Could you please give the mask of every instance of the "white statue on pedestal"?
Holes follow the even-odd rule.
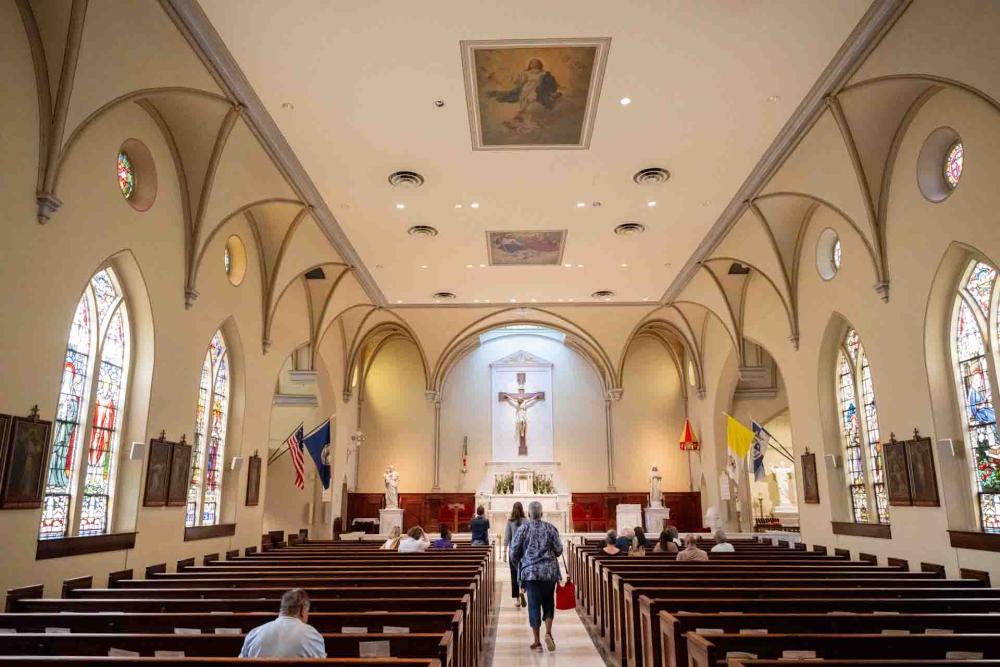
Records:
[[[792,469],[785,466],[772,466],[771,470],[774,475],[778,494],[778,506],[783,509],[793,507],[791,485]]]
[[[385,492],[385,503],[386,509],[394,509],[398,508],[398,496],[399,474],[391,463],[384,474]]]
[[[649,476],[650,478],[650,507],[662,507],[662,496],[661,487],[662,477],[658,470],[657,466],[652,466]]]
[[[705,517],[705,525],[711,529],[713,533],[721,528],[723,525],[718,511],[715,506],[710,506],[706,512]]]

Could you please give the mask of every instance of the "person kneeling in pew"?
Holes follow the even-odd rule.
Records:
[[[287,657],[314,658],[323,658],[327,656],[323,637],[316,629],[307,624],[310,605],[309,597],[302,588],[294,588],[284,593],[281,599],[279,616],[274,620],[251,630],[247,635],[239,657],[244,658]]]

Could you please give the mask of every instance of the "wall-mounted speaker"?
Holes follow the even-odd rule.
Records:
[[[241,469],[243,462],[243,457],[232,457],[230,465],[230,469],[233,471],[238,471]]]
[[[140,461],[144,459],[147,448],[147,443],[143,442],[132,442],[129,452],[129,460],[136,461]]]
[[[839,469],[842,464],[842,458],[840,455],[828,454],[824,456],[827,461],[827,465],[835,469]]]

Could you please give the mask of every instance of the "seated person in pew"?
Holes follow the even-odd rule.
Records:
[[[694,535],[689,533],[685,536],[684,541],[685,549],[681,551],[677,554],[676,560],[681,561],[705,561],[709,560],[708,554],[697,546],[697,540]]]
[[[401,527],[397,525],[393,527],[388,538],[379,549],[382,550],[397,551],[401,540]]]
[[[727,541],[727,537],[725,533],[721,528],[714,533],[714,537],[716,544],[711,548],[710,552],[726,552],[730,553],[736,551],[733,545]]]
[[[658,543],[654,549],[654,553],[678,553],[678,548],[674,540],[677,538],[677,530],[672,526],[667,526],[660,534]]]
[[[634,535],[634,531],[628,528],[624,528],[617,538],[616,545],[620,551],[626,552],[630,551],[633,545]]]
[[[452,534],[447,525],[443,524],[440,527],[440,538],[433,541],[430,545],[432,549],[453,549],[457,546],[451,541]]]
[[[642,549],[646,549],[648,547],[648,543],[647,539],[643,530],[640,526],[636,526],[633,530],[634,538],[635,542],[635,546]]]
[[[618,538],[616,531],[612,529],[607,532],[605,540],[605,544],[602,549],[605,554],[612,555],[617,555],[622,552],[616,545]]]
[[[429,548],[430,542],[423,530],[420,526],[414,526],[408,531],[407,536],[400,541],[398,548],[398,552],[402,553],[411,552],[424,552]]]
[[[281,599],[279,616],[274,620],[251,630],[246,636],[239,658],[297,657],[304,658],[325,658],[326,654],[324,638],[316,629],[307,624],[310,605],[309,597],[303,589],[297,588],[285,592]]]

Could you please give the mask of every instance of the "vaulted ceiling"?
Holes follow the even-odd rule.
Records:
[[[426,3],[241,0],[201,0],[201,6],[265,106],[388,304],[428,304],[437,291],[454,292],[459,303],[588,302],[596,290],[612,290],[617,302],[657,301],[719,218],[738,189],[868,9],[867,0],[760,2],[607,2],[564,0],[528,4],[445,1]],[[578,38],[611,38],[588,149],[473,151],[460,41]],[[490,266],[485,232],[493,230],[567,230],[564,253],[557,266]],[[414,170],[426,178],[423,187],[406,190],[392,187],[386,177],[396,170]],[[636,171],[656,165],[672,173],[667,183],[642,187],[631,180]],[[641,223],[647,231],[627,238],[613,234],[613,227],[628,220]],[[425,239],[406,233],[413,224],[434,226],[439,235]]]

